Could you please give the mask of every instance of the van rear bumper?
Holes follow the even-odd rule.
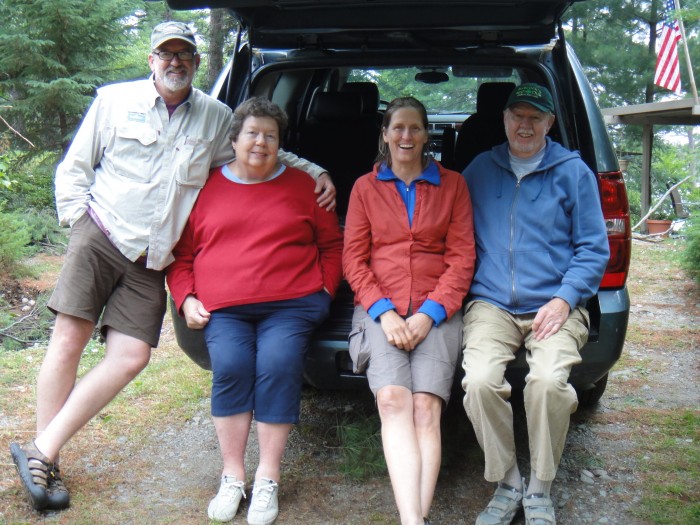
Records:
[[[620,358],[624,344],[630,308],[629,290],[625,287],[617,290],[601,290],[588,306],[591,317],[592,328],[588,343],[581,349],[582,363],[573,368],[569,381],[578,390],[586,390],[592,388],[597,381],[604,377]],[[308,384],[320,389],[356,389],[366,387],[367,383],[364,375],[353,374],[351,362],[348,351],[347,338],[340,335],[340,331],[324,331],[325,324],[314,338],[307,354],[305,373],[305,379]],[[516,359],[509,364],[505,377],[514,388],[523,389],[528,371],[524,347],[516,353]],[[463,374],[460,361],[454,382],[460,383]]]

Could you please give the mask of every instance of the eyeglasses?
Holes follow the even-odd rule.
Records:
[[[155,50],[151,53],[158,56],[160,60],[168,62],[173,60],[176,55],[180,61],[191,61],[198,52],[186,51],[179,52],[161,51],[155,51]]]

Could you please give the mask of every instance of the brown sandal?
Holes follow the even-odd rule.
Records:
[[[53,467],[53,462],[36,448],[34,441],[23,446],[13,442],[10,447],[13,460],[24,489],[28,496],[34,509],[39,510],[45,509],[48,503],[47,480]]]
[[[68,508],[70,505],[70,494],[61,477],[58,464],[54,464],[49,474],[47,481],[47,491],[48,499],[47,508],[53,510],[62,510]]]

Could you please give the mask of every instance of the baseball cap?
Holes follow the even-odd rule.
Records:
[[[535,83],[525,83],[516,87],[511,93],[508,99],[505,107],[508,108],[517,103],[527,103],[542,111],[549,113],[554,114],[554,104],[551,94],[547,88]]]
[[[153,30],[151,37],[151,49],[156,49],[165,42],[171,40],[175,39],[184,41],[190,44],[196,48],[196,43],[193,31],[183,22],[172,21],[168,21],[157,25]]]

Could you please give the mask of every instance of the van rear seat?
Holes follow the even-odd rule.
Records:
[[[365,116],[362,111],[362,99],[360,94],[352,92],[318,92],[311,103],[308,118],[299,128],[299,155],[327,169],[332,178],[337,190],[337,211],[342,220],[345,215],[352,187],[356,179],[371,170],[377,154],[379,129],[376,119]]]

